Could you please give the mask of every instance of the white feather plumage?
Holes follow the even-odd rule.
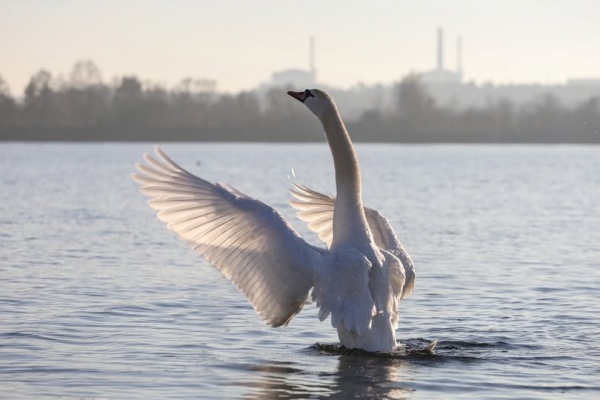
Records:
[[[324,195],[293,181],[291,205],[298,210],[298,217],[327,244],[328,250],[310,245],[297,234],[281,214],[267,204],[252,198],[227,185],[210,183],[190,173],[175,163],[157,145],[155,149],[158,159],[144,154],[146,164],[135,164],[140,174],[132,174],[132,178],[141,185],[141,192],[151,197],[147,204],[158,211],[158,218],[167,223],[168,227],[231,280],[246,297],[264,322],[274,327],[285,326],[303,307],[312,288],[312,297],[319,309],[319,320],[330,318],[343,346],[371,351],[391,350],[396,347],[395,333],[398,320],[397,303],[412,292],[415,276],[412,261],[398,240],[387,219],[375,210],[362,206],[359,165],[350,140],[333,101],[326,93],[313,89],[310,99],[294,93],[322,122],[334,159],[336,171],[337,198]]]

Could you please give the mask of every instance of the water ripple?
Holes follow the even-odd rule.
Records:
[[[571,146],[435,146],[357,145],[363,169],[365,203],[381,210],[389,219],[417,265],[418,278],[414,294],[401,304],[398,335],[403,350],[375,355],[342,349],[329,322],[319,323],[312,303],[284,329],[266,328],[240,293],[225,279],[163,227],[129,178],[133,163],[149,145],[73,144],[0,144],[0,160],[0,398],[207,398],[321,398],[336,399],[359,398],[595,398],[600,396],[600,352],[595,344],[600,334],[600,246],[600,185],[600,148]],[[222,181],[278,207],[299,233],[313,244],[320,244],[286,204],[287,173],[293,164],[304,182],[329,193],[334,189],[331,158],[325,145],[171,144],[168,152],[185,166],[194,168],[197,159],[209,160],[198,169],[209,180]],[[439,341],[433,355],[423,350],[434,338]]]

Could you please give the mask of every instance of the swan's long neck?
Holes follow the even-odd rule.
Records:
[[[337,109],[334,105],[321,119],[334,161],[337,194],[335,203],[333,225],[333,234],[332,248],[341,245],[352,245],[360,247],[370,244],[371,236],[365,216],[362,202],[360,166],[351,140]]]

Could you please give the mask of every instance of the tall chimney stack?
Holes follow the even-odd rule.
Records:
[[[440,28],[438,28],[438,36],[437,57],[437,69],[441,71],[444,67],[443,58],[443,30],[440,26]]]
[[[462,37],[458,36],[460,37],[457,37],[457,72],[462,81],[463,70],[462,61]]]
[[[316,77],[315,58],[315,41],[313,36],[310,37],[309,50],[309,68],[312,75],[314,81],[316,81]]]

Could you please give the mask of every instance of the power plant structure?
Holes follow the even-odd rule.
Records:
[[[316,82],[316,77],[315,56],[315,41],[314,36],[310,36],[309,57],[309,70],[312,74],[313,81]]]
[[[443,70],[443,52],[444,48],[443,41],[443,30],[442,28],[438,28],[437,35],[438,42],[437,49],[437,69],[439,70]]]
[[[302,87],[307,88],[315,86],[317,73],[316,69],[315,50],[315,39],[312,35],[309,39],[309,70],[297,69],[289,69],[272,73],[271,82],[267,84],[270,86],[292,86],[296,88]]]
[[[529,104],[547,95],[552,95],[567,107],[575,106],[586,100],[600,95],[600,79],[570,79],[564,84],[546,85],[538,84],[494,84],[490,82],[477,83],[465,80],[463,58],[464,43],[462,36],[457,36],[455,42],[455,60],[450,60],[446,57],[444,28],[440,27],[434,31],[433,69],[419,74],[419,81],[438,106],[453,109],[479,108],[508,101],[517,107]],[[366,85],[359,83],[348,89],[332,87],[323,82],[317,82],[316,51],[316,41],[314,37],[308,37],[308,58],[307,69],[293,68],[272,73],[270,81],[261,84],[257,89],[262,106],[266,107],[266,93],[273,88],[293,88],[297,90],[308,88],[323,88],[334,96],[339,109],[349,121],[358,119],[366,111],[377,109],[387,113],[396,107],[397,90],[394,83]],[[447,65],[455,65],[454,70],[448,69]],[[401,72],[396,79],[402,80]]]
[[[444,68],[444,31],[440,26],[437,30],[436,66],[436,69],[420,74],[421,82],[426,83],[448,83],[452,84],[461,83],[463,79],[462,60],[462,38],[458,37],[456,42],[457,46],[457,58],[456,62],[457,66],[457,70],[455,71],[448,70]]]

